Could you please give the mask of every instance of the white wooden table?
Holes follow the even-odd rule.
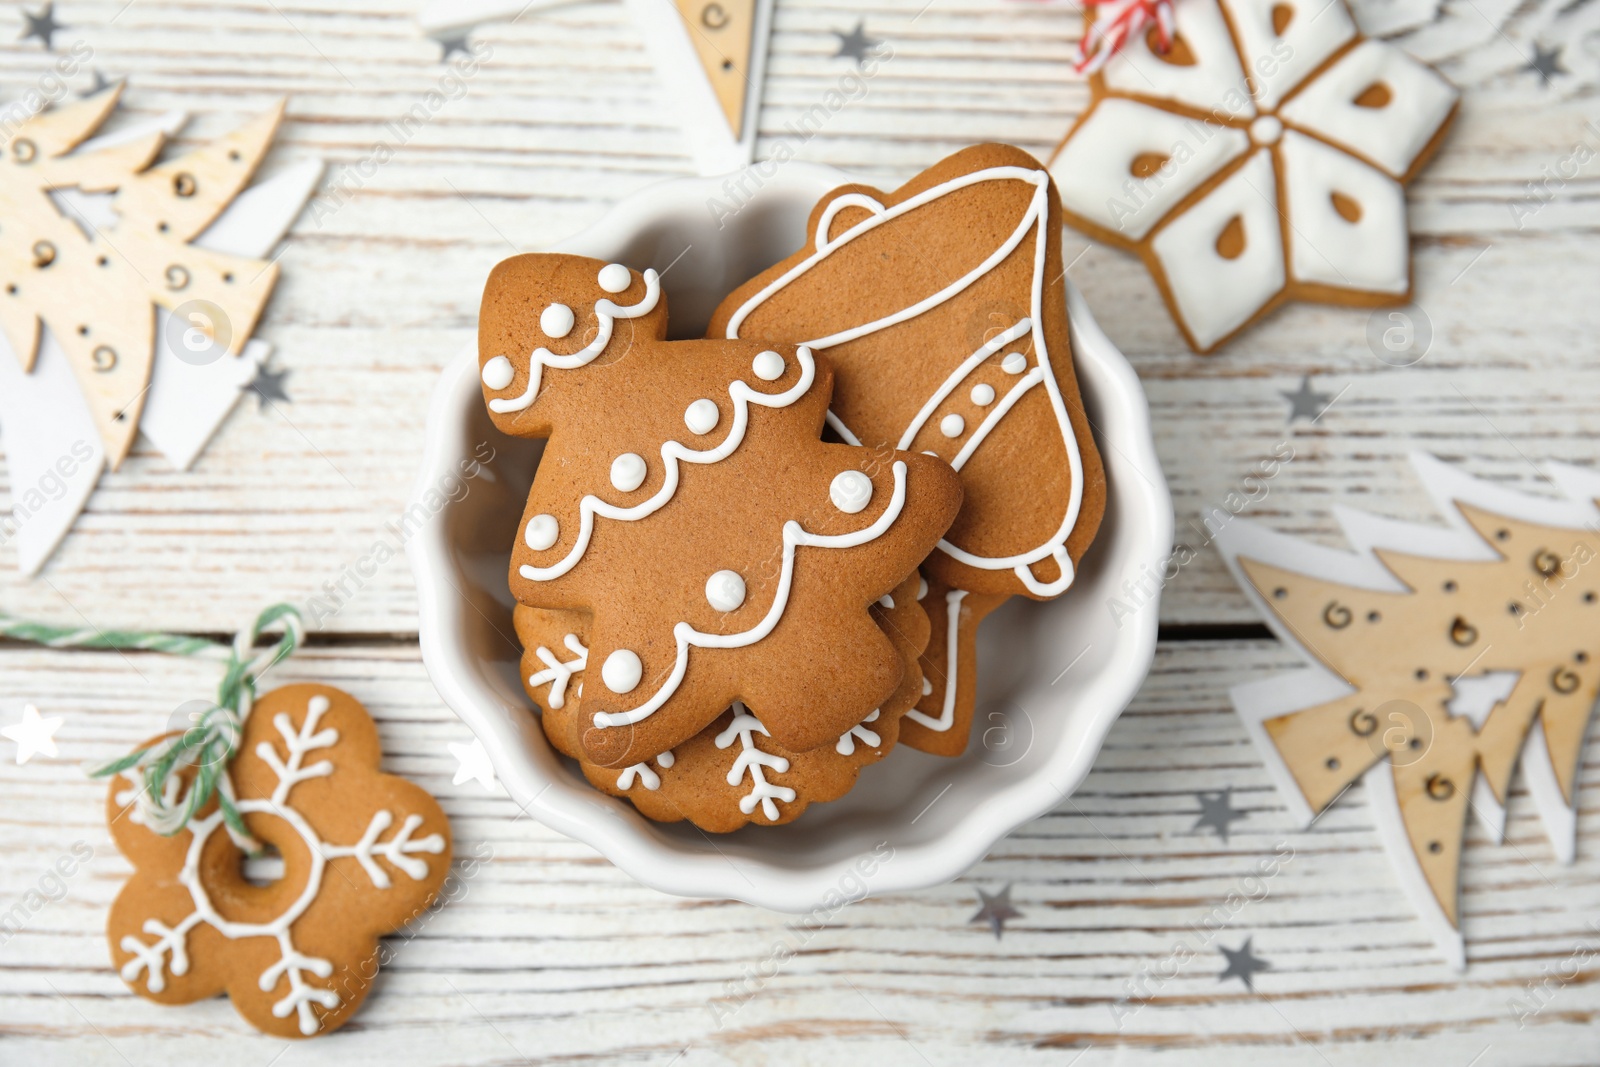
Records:
[[[178,702],[213,685],[209,668],[154,656],[43,652],[0,643],[0,716],[11,722],[25,700],[64,720],[57,754],[18,766],[0,742],[0,912],[24,897],[59,853],[81,839],[95,855],[25,930],[0,944],[0,1064],[637,1062],[642,1063],[1229,1063],[1248,1055],[1288,1064],[1589,1064],[1600,1061],[1600,745],[1585,762],[1578,864],[1556,865],[1525,794],[1514,793],[1504,846],[1470,829],[1463,902],[1470,966],[1461,976],[1443,966],[1397,890],[1358,789],[1308,833],[1295,831],[1225,698],[1228,686],[1290,667],[1209,549],[1167,589],[1156,669],[1077,794],[1003,842],[955,885],[850,906],[771,978],[747,983],[789,921],[742,905],[683,901],[641,888],[591,850],[532,823],[500,791],[455,784],[447,743],[471,736],[432,692],[417,655],[415,592],[402,559],[380,570],[289,672],[350,689],[379,716],[388,765],[441,797],[464,853],[486,859],[463,898],[399,939],[373,998],[342,1033],[293,1047],[251,1033],[223,1000],[166,1010],[132,997],[108,966],[103,917],[127,870],[100,821],[101,789],[78,770],[154,732]],[[145,447],[102,484],[66,546],[38,580],[20,581],[0,549],[0,604],[33,617],[221,634],[273,599],[304,600],[341,573],[400,511],[416,469],[426,401],[439,367],[471,336],[481,281],[495,260],[576,232],[622,195],[689,166],[639,38],[616,3],[593,1],[477,30],[494,55],[388,162],[296,226],[261,334],[277,348],[293,404],[242,405],[192,473],[177,474]],[[1403,456],[1418,446],[1505,483],[1546,492],[1530,460],[1600,461],[1600,368],[1594,357],[1600,253],[1600,160],[1518,222],[1510,207],[1581,141],[1599,147],[1600,2],[1447,0],[1437,23],[1403,40],[1467,90],[1461,118],[1443,153],[1411,191],[1419,303],[1432,325],[1433,347],[1417,366],[1395,370],[1373,357],[1363,313],[1296,306],[1208,360],[1184,350],[1145,273],[1130,257],[1066,236],[1072,276],[1145,381],[1183,532],[1284,439],[1297,453],[1249,513],[1287,531],[1334,538],[1330,507],[1339,501],[1406,518],[1430,518]],[[126,101],[136,115],[192,109],[191,139],[217,134],[288,93],[290,118],[267,169],[312,156],[353,166],[442,78],[439,46],[420,38],[406,5],[365,0],[197,4],[168,0],[61,0],[57,50],[83,39],[107,76],[132,78]],[[895,183],[965,143],[999,138],[1047,154],[1087,96],[1069,68],[1078,22],[1067,9],[1011,0],[779,0],[762,127],[767,144],[852,68],[833,36],[861,20],[896,56],[799,154]],[[0,103],[26,92],[52,63],[35,42],[14,43],[22,6],[0,3]],[[1294,858],[1214,932],[1206,919],[1265,858],[1290,847]],[[999,941],[970,918],[977,894],[1009,884],[1020,912]],[[1227,789],[1247,815],[1226,839],[1194,827],[1201,794]],[[1318,421],[1289,423],[1283,398],[1305,376],[1338,400]],[[1247,940],[1271,970],[1222,982],[1223,953]],[[1537,45],[1560,53],[1550,85],[1528,67]],[[1194,958],[1164,967],[1180,939]]]

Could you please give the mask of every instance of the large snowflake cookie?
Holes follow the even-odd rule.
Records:
[[[920,580],[914,571],[899,587],[870,608],[871,615],[898,649],[906,670],[900,687],[879,707],[830,742],[807,751],[791,750],[775,742],[757,713],[739,702],[694,737],[649,759],[621,768],[604,768],[587,759],[580,743],[583,718],[578,711],[588,659],[588,617],[582,612],[542,610],[519,606],[515,614],[516,631],[524,646],[523,679],[527,692],[542,708],[541,723],[554,748],[577,761],[591,784],[612,795],[627,798],[648,818],[665,823],[687,819],[705,832],[728,833],[747,825],[780,825],[797,819],[811,804],[837,799],[852,788],[861,769],[882,759],[895,744],[905,715],[925,689],[917,660],[930,639],[929,619],[916,600]]]
[[[857,184],[832,190],[812,209],[806,246],[729,294],[712,317],[711,335],[797,343],[829,356],[839,370],[829,423],[844,441],[932,453],[958,470],[966,496],[961,514],[921,569],[941,590],[928,612],[937,616],[934,641],[924,662],[928,693],[906,723],[906,744],[954,756],[964,750],[976,692],[971,651],[977,621],[1013,594],[1042,600],[1066,593],[1099,527],[1105,504],[1105,478],[1074,374],[1060,243],[1061,209],[1048,171],[1025,151],[991,143],[959,151],[890,193]],[[967,650],[965,667],[946,653],[956,645]]]
[[[1437,149],[1457,107],[1458,92],[1436,72],[1389,44],[1362,37],[1343,0],[1176,0],[1172,47],[1160,52],[1154,33],[1132,39],[1091,78],[1092,105],[1068,133],[1051,162],[1068,223],[1101,240],[1138,253],[1149,268],[1187,342],[1198,352],[1210,352],[1260,317],[1292,299],[1371,307],[1406,302],[1412,293],[1405,187]]]
[[[308,1037],[338,1028],[358,1009],[377,974],[380,938],[420,915],[433,903],[451,866],[451,838],[448,820],[432,797],[411,782],[378,771],[381,753],[374,723],[355,698],[327,686],[301,685],[276,689],[254,705],[230,777],[249,832],[282,856],[282,877],[263,886],[245,878],[242,853],[230,836],[214,801],[184,830],[168,838],[143,825],[131,781],[118,776],[110,787],[107,810],[114,840],[136,869],[111,908],[107,930],[114,963],[136,993],[158,1002],[181,1005],[227,992],[239,1012],[257,1029],[286,1038]]]
[[[585,755],[597,765],[621,768],[640,763],[697,735],[737,700],[759,709],[773,740],[798,752],[831,743],[884,703],[901,686],[906,671],[900,653],[869,613],[938,543],[961,507],[961,483],[946,462],[919,453],[827,443],[821,439],[834,377],[827,359],[802,346],[723,340],[666,341],[667,303],[657,273],[566,255],[523,255],[498,264],[487,285],[480,321],[480,368],[489,411],[498,428],[515,435],[547,438],[512,557],[510,584],[517,601],[536,608],[585,610],[594,618],[586,655],[597,667],[583,702]]]

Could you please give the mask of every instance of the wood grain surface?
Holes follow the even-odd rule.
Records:
[[[291,670],[351,690],[378,716],[389,770],[411,776],[446,804],[463,855],[482,858],[458,899],[389,942],[394,958],[365,1009],[337,1036],[293,1046],[252,1034],[223,1000],[164,1010],[131,996],[107,964],[104,913],[127,871],[100,822],[100,790],[79,768],[149,735],[176,705],[213,684],[206,666],[145,655],[47,653],[0,643],[0,725],[30,702],[63,721],[56,754],[18,766],[0,741],[0,914],[24,899],[62,852],[81,839],[95,856],[0,949],[0,1064],[988,1063],[1589,1064],[1600,1062],[1600,752],[1583,765],[1578,863],[1556,864],[1526,794],[1514,790],[1505,845],[1470,829],[1462,894],[1470,969],[1460,976],[1440,963],[1394,882],[1358,788],[1307,832],[1294,829],[1226,699],[1227,687],[1291,667],[1209,549],[1166,588],[1157,667],[1076,795],[1013,835],[952,886],[860,902],[802,941],[783,917],[741,905],[678,900],[641,888],[595,853],[525,818],[500,790],[455,783],[449,744],[471,739],[428,684],[417,655],[415,590],[402,558],[380,568]],[[244,402],[191,472],[176,473],[146,444],[103,482],[57,558],[30,583],[0,546],[0,607],[47,620],[224,633],[270,600],[304,600],[341,575],[400,512],[417,471],[426,403],[439,369],[472,335],[482,279],[496,260],[577,232],[621,196],[690,168],[669,105],[619,3],[576,2],[473,31],[482,69],[455,82],[402,2],[61,0],[56,54],[83,40],[106,77],[130,79],[123,122],[181,108],[195,116],[177,147],[192,147],[289,96],[288,117],[263,173],[315,156],[330,162],[327,185],[282,249],[283,280],[262,321],[293,403]],[[1560,183],[1549,179],[1581,144],[1600,153],[1600,4],[1578,0],[1445,0],[1433,21],[1399,39],[1466,90],[1460,119],[1438,159],[1409,190],[1423,351],[1394,354],[1368,343],[1368,312],[1294,306],[1209,359],[1189,355],[1137,260],[1067,234],[1069,273],[1145,382],[1181,537],[1200,548],[1199,520],[1284,441],[1295,455],[1246,511],[1282,530],[1339,543],[1330,508],[1343,503],[1413,520],[1434,517],[1404,457],[1423,447],[1479,475],[1540,493],[1543,460],[1600,460],[1595,280],[1600,274],[1600,154]],[[1087,100],[1069,65],[1080,27],[1074,6],[1018,0],[779,0],[761,125],[761,152],[788,138],[799,154],[892,185],[968,142],[1006,139],[1045,156]],[[860,93],[803,143],[787,128],[855,69],[833,53],[858,21],[893,48]],[[0,3],[0,109],[43,83],[56,57],[17,37],[25,4]],[[969,922],[978,896],[1010,884],[1018,911],[1001,940]],[[1246,815],[1224,839],[1197,823],[1200,797],[1226,789]],[[1305,377],[1334,401],[1318,418],[1290,421],[1285,398]],[[1245,939],[1270,966],[1249,988],[1220,974]],[[411,129],[392,126],[435,91],[442,102]],[[769,978],[760,970],[784,938],[797,952]],[[1544,82],[1533,61],[1554,48],[1559,68]]]

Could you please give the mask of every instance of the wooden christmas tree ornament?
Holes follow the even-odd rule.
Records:
[[[1551,474],[1570,494],[1565,502],[1534,499],[1475,481],[1426,455],[1414,462],[1454,529],[1420,527],[1345,511],[1339,518],[1362,556],[1310,545],[1248,523],[1229,524],[1217,539],[1236,576],[1279,636],[1304,654],[1312,669],[1233,691],[1234,700],[1294,810],[1309,821],[1363,779],[1404,884],[1453,962],[1463,965],[1459,879],[1467,814],[1475,810],[1497,838],[1503,835],[1506,799],[1519,761],[1561,858],[1570,863],[1575,849],[1577,776],[1582,744],[1600,685],[1600,516],[1591,502],[1600,497],[1600,477],[1591,471],[1559,466]]]
[[[152,166],[167,138],[160,130],[125,139],[112,136],[84,145],[116,107],[122,88],[116,85],[90,97],[42,113],[26,122],[8,142],[0,162],[0,328],[27,370],[33,367],[43,327],[48,327],[67,354],[113,468],[127,455],[138,427],[155,351],[156,305],[173,310],[194,302],[217,310],[186,322],[236,357],[247,341],[276,282],[279,270],[272,262],[222,254],[192,244],[251,180],[283,116],[283,103],[224,138],[177,159]],[[101,230],[82,216],[63,213],[52,194],[71,190],[113,194],[117,226]]]

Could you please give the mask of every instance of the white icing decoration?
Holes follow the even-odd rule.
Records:
[[[1187,211],[1175,217],[1153,240],[1152,248],[1166,276],[1176,306],[1199,348],[1208,348],[1240,327],[1284,287],[1286,278],[1272,153],[1259,150],[1238,170]],[[1236,259],[1226,259],[1216,249],[1217,239],[1235,216],[1242,220],[1246,247]]]
[[[530,519],[525,529],[524,540],[528,547],[536,551],[545,551],[552,547],[559,538],[559,523],[551,514],[539,514]]]
[[[1274,111],[1313,71],[1357,35],[1356,27],[1342,0],[1222,0],[1239,44],[1239,53],[1252,82],[1256,106],[1263,111]],[[1293,12],[1281,38],[1273,28],[1274,11],[1284,5]],[[1182,0],[1187,5],[1201,0]]]
[[[1002,369],[1005,373],[1013,375],[1021,374],[1027,368],[1027,357],[1019,352],[1013,352],[1004,357],[1001,364]]]
[[[728,785],[737,786],[748,773],[751,783],[751,792],[740,800],[740,810],[747,815],[751,814],[759,803],[767,820],[775,822],[781,815],[775,801],[792,802],[796,797],[795,790],[768,782],[765,771],[781,774],[789,771],[790,763],[783,757],[761,751],[756,744],[755,735],[770,736],[762,723],[750,714],[742,703],[734,702],[734,717],[730,725],[715,737],[716,748],[726,749],[737,739],[741,744],[741,750],[727,776]]]
[[[694,434],[701,435],[709,433],[715,428],[720,418],[720,412],[714,401],[702,398],[691,403],[685,412],[684,419],[686,425]]]
[[[1033,320],[1024,318],[986,342],[959,364],[927,400],[910,423],[897,444],[898,449],[908,450],[928,420],[962,382],[995,353],[1032,331]]]
[[[487,403],[491,411],[502,414],[522,411],[532,405],[539,391],[544,367],[567,370],[582,368],[602,354],[610,342],[616,318],[634,319],[649,313],[657,306],[661,293],[659,278],[654,270],[647,270],[644,274],[646,293],[637,304],[624,308],[605,298],[595,304],[597,331],[594,340],[577,352],[567,355],[558,355],[543,347],[536,348],[528,358],[528,381],[523,394],[515,398],[494,398]]]
[[[287,714],[280,713],[274,717],[273,724],[284,740],[288,757],[287,761],[280,760],[275,747],[267,741],[259,742],[254,753],[272,768],[279,780],[271,799],[275,804],[284,804],[293,785],[309,779],[330,776],[335,769],[331,761],[321,760],[308,767],[302,766],[306,753],[333,746],[340,739],[337,730],[330,728],[316,733],[316,725],[331,706],[327,697],[318,695],[311,698],[305,718],[299,731],[295,730]]]
[[[860,471],[850,470],[837,474],[830,484],[829,496],[834,506],[846,514],[855,514],[865,509],[870,502],[873,492],[873,486],[869,477]]]
[[[935,718],[915,708],[906,712],[905,717],[914,721],[933,731],[947,732],[954,723],[954,713],[958,683],[959,657],[958,639],[961,603],[968,594],[967,590],[951,589],[946,593],[947,615],[946,654],[946,673],[943,702],[940,716]],[[923,692],[925,697],[933,692],[930,680],[925,677]]]
[[[1283,124],[1275,115],[1262,115],[1253,120],[1249,128],[1250,140],[1257,146],[1270,146],[1276,144],[1282,138],[1284,130]]]
[[[986,383],[980,383],[971,388],[970,399],[973,404],[980,407],[986,407],[994,401],[996,394],[993,386]]]
[[[660,447],[665,472],[661,488],[649,499],[631,507],[612,505],[593,495],[586,495],[580,502],[580,530],[574,545],[565,558],[549,567],[520,566],[520,577],[533,581],[549,581],[564,575],[582,558],[592,535],[596,515],[619,521],[636,521],[654,514],[672,498],[680,477],[679,462],[706,464],[717,462],[732,454],[741,444],[748,425],[750,404],[773,408],[787,407],[806,394],[815,380],[815,362],[809,350],[802,347],[796,354],[802,373],[794,386],[779,395],[760,394],[741,381],[734,381],[728,388],[734,407],[733,426],[721,444],[708,450],[695,450],[670,439]]]
[[[839,738],[836,744],[836,750],[840,755],[849,756],[854,754],[856,745],[855,743],[858,738],[868,746],[874,748],[881,744],[882,738],[878,733],[867,728],[866,724],[874,722],[879,718],[881,708],[870,713],[861,723],[853,727]]]
[[[1104,94],[1063,145],[1053,168],[1064,209],[1132,244],[1148,239],[1178,319],[1197,348],[1209,350],[1279,296],[1286,280],[1375,294],[1401,295],[1410,287],[1409,243],[1402,190],[1364,169],[1371,165],[1396,182],[1404,180],[1453,112],[1460,93],[1435,71],[1387,42],[1362,38],[1343,0],[1219,0],[1187,0],[1174,6],[1178,32],[1198,61],[1188,68],[1161,63],[1138,34],[1105,68]],[[1245,253],[1231,262],[1214,253],[1215,236],[1237,214],[1248,232]],[[1360,204],[1362,215],[1354,224],[1341,217],[1330,201],[1334,191]],[[1240,106],[1228,98],[1236,71],[1247,74],[1253,98]],[[1237,168],[1179,216],[1176,211],[1198,188],[1230,167]],[[1128,173],[1141,155],[1163,163],[1145,180]],[[1193,118],[1163,110],[1166,101],[1178,101],[1203,113]],[[1272,26],[1286,7],[1290,16],[1281,37]],[[1239,165],[1236,160],[1253,142],[1256,154]],[[1358,105],[1370,89],[1380,106]],[[1318,141],[1294,141],[1295,130]]]
[[[646,763],[639,763],[623,768],[617,779],[617,788],[625,791],[631,789],[636,779],[646,790],[655,791],[660,788],[662,778]],[[669,750],[658,755],[654,760],[662,770],[669,769],[675,764],[675,758],[672,752]]]
[[[552,709],[561,709],[565,702],[565,690],[573,674],[586,669],[588,651],[575,634],[568,633],[564,638],[564,646],[575,655],[573,660],[561,661],[547,648],[540,646],[535,649],[536,656],[547,668],[530,676],[528,683],[531,689],[546,684],[551,686],[546,705]]]
[[[657,791],[660,787],[661,781],[658,775],[645,763],[637,763],[623,768],[617,779],[617,788],[625,791],[632,788],[636,779],[649,791]]]
[[[575,325],[575,315],[571,308],[563,304],[555,303],[544,309],[541,315],[540,322],[541,331],[550,338],[559,339],[566,337]]]
[[[262,741],[255,751],[280,778],[271,799],[235,801],[241,814],[270,814],[284,821],[303,840],[311,863],[304,887],[296,899],[272,920],[257,923],[228,921],[215,910],[200,876],[201,859],[210,836],[224,823],[220,809],[189,823],[191,837],[178,881],[189,891],[194,909],[173,927],[149,918],[141,930],[156,939],[152,944],[127,934],[119,946],[132,956],[120,969],[121,978],[132,985],[143,972],[147,991],[159,994],[166,989],[166,973],[181,977],[190,970],[186,936],[202,922],[229,940],[264,937],[275,940],[280,957],[260,974],[258,987],[271,992],[284,977],[289,981],[288,993],[271,1008],[276,1018],[297,1014],[300,1033],[310,1037],[319,1027],[313,1004],[331,1012],[342,1002],[336,990],[309,985],[307,975],[327,980],[335,971],[331,961],[301,954],[293,945],[292,928],[320,893],[328,861],[343,857],[355,858],[378,889],[389,889],[392,880],[372,857],[381,856],[409,877],[419,880],[427,875],[427,862],[413,858],[416,853],[441,854],[446,847],[442,834],[412,840],[412,835],[424,820],[408,814],[399,832],[386,843],[377,840],[395,817],[386,809],[376,812],[361,839],[351,846],[325,842],[288,799],[294,785],[309,778],[325,776],[333,771],[299,770],[304,752],[333,745],[339,736],[333,728],[316,733],[316,723],[329,707],[326,697],[316,696],[309,703],[301,730],[295,732],[286,715],[275,716],[274,724],[286,741],[286,759],[281,759],[271,744]]]
[[[612,263],[601,269],[597,277],[598,283],[603,290],[612,294],[617,294],[627,289],[632,283],[632,273],[624,264]]]
[[[991,432],[1027,392],[1044,380],[1044,368],[1036,366],[1016,383],[994,409],[987,413],[977,429],[963,446],[951,462],[951,466],[959,471]]]
[[[958,438],[964,433],[966,426],[964,417],[957,413],[949,413],[942,418],[940,424],[940,431],[946,438]]]
[[[716,572],[708,579],[705,590],[707,600],[711,607],[718,611],[729,612],[736,610],[744,603],[746,596],[746,585],[741,575],[734,571],[724,569]]]
[[[915,598],[920,602],[927,595],[929,588],[926,578],[919,573],[918,578],[918,590]]]
[[[827,425],[835,431],[844,443],[854,446],[860,446],[861,442],[837,416],[831,410],[826,413],[825,418]]]
[[[1229,29],[1215,0],[1180,0],[1172,5],[1177,35],[1182,37],[1196,61],[1187,67],[1170,62],[1151,50],[1143,33],[1129,35],[1125,47],[1105,64],[1103,72],[1105,86],[1115,91],[1185,104],[1200,110],[1204,114],[1248,120],[1254,113],[1248,86]]]
[[[1350,155],[1307,136],[1290,131],[1281,147],[1281,165],[1292,226],[1289,232],[1291,272],[1297,280],[1342,288],[1403,294],[1409,287],[1409,250],[1404,191],[1397,181]],[[1360,216],[1356,223],[1346,220],[1336,211],[1331,197],[1336,191],[1359,204]]]
[[[1140,241],[1186,197],[1250,148],[1246,132],[1230,126],[1210,124],[1122,97],[1103,98],[1065,144],[1051,169],[1064,209],[1131,241]],[[1148,153],[1168,161],[1146,178],[1135,178],[1131,170],[1135,159]]]
[[[896,605],[892,594],[886,594],[879,598],[878,604],[886,610],[893,610]]]
[[[642,662],[637,654],[628,649],[618,649],[609,654],[602,667],[602,680],[613,693],[624,695],[636,688],[642,680],[643,671]]]
[[[752,363],[752,372],[763,381],[774,381],[782,377],[786,367],[783,357],[775,351],[768,350],[760,353],[755,357]]]
[[[509,359],[503,355],[494,357],[486,362],[482,370],[482,380],[485,386],[494,391],[501,391],[509,387],[514,379],[515,371]]]
[[[983,570],[1012,569],[1025,587],[1039,596],[1054,596],[1070,587],[1075,573],[1065,547],[1081,511],[1084,475],[1081,452],[1054,374],[1050,372],[1050,355],[1042,327],[1047,254],[1051,237],[1048,207],[1049,174],[1040,168],[996,167],[965,174],[916,194],[895,206],[870,213],[769,284],[738,309],[729,320],[726,336],[737,339],[739,327],[754,309],[827,257],[832,250],[887,222],[959,190],[990,181],[1023,181],[1034,186],[1035,193],[1019,226],[995,252],[961,278],[923,300],[875,320],[806,344],[825,349],[913,319],[961,294],[1007,259],[1030,234],[1034,237],[1030,316],[1012,328],[1029,334],[1067,456],[1071,489],[1061,522],[1053,536],[1030,550],[1004,557],[978,556],[942,538],[938,547],[954,559]],[[1011,342],[987,344],[976,353],[941,387],[945,397],[977,365]],[[1029,566],[1046,559],[1055,559],[1061,574],[1055,582],[1042,583],[1033,577]],[[918,418],[925,421],[937,405],[930,401]]]
[[[647,466],[643,458],[634,453],[623,453],[615,458],[610,468],[610,479],[615,488],[623,492],[631,492],[642,486],[647,474]]]
[[[1348,52],[1303,89],[1280,110],[1284,121],[1320,136],[1381,167],[1393,177],[1402,179],[1448,117],[1458,97],[1457,90],[1431,69],[1392,45],[1368,39]],[[1379,108],[1361,107],[1353,101],[1373,84],[1383,84],[1392,94],[1388,104]]]
[[[648,717],[669,700],[681,683],[687,668],[689,648],[743,648],[766,637],[781,619],[791,589],[797,547],[846,548],[867,544],[881,536],[896,522],[905,504],[907,468],[903,460],[893,464],[894,489],[890,502],[881,515],[867,528],[847,534],[828,536],[808,533],[793,519],[785,523],[782,532],[782,560],[780,576],[772,605],[763,620],[748,631],[729,635],[708,634],[697,631],[685,621],[675,625],[676,659],[673,671],[667,681],[647,703],[626,712],[596,714],[592,722],[598,728],[631,725]]]

